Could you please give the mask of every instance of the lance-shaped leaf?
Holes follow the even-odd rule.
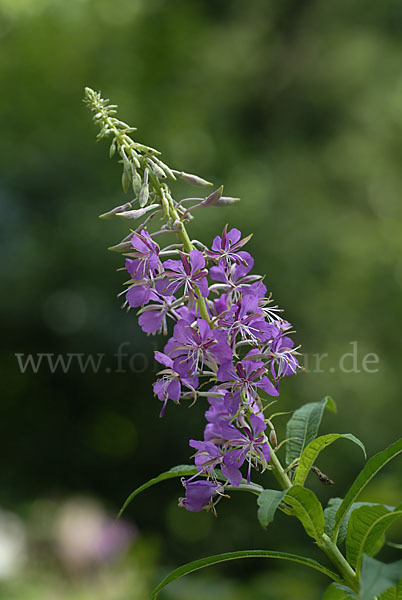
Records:
[[[325,533],[330,537],[332,536],[333,530],[336,520],[336,514],[343,500],[340,498],[331,498],[328,502],[328,504],[324,511],[325,523]],[[375,506],[377,503],[363,502],[355,502],[349,509],[344,518],[339,529],[337,540],[337,544],[341,544],[346,538],[349,521],[352,514],[355,510],[363,506]],[[395,507],[391,506],[386,506],[387,509],[393,511]]]
[[[161,482],[172,478],[183,477],[191,476],[197,474],[198,471],[196,467],[191,465],[180,465],[174,467],[167,471],[162,473],[156,477],[143,484],[134,490],[128,497],[124,503],[118,514],[117,518],[121,518],[120,517],[127,507],[132,501],[136,496],[145,490]]]
[[[357,572],[359,572],[363,554],[373,556],[380,550],[385,541],[385,532],[393,522],[402,516],[402,505],[390,511],[386,506],[380,504],[376,504],[371,506],[363,506],[353,512],[350,519],[346,541],[346,553],[347,559],[351,565],[355,567]]]
[[[282,501],[288,490],[280,491],[282,490],[263,490],[259,496],[257,502],[259,507],[258,510],[258,519],[262,527],[266,528],[274,519],[275,513],[278,507]]]
[[[369,459],[363,469],[353,483],[341,504],[337,512],[335,524],[333,530],[333,540],[336,541],[340,526],[346,514],[353,503],[357,498],[361,492],[379,471],[389,462],[398,455],[402,453],[402,439],[401,439]]]
[[[294,412],[287,424],[286,437],[288,440],[286,443],[286,462],[288,465],[301,456],[304,449],[310,442],[316,438],[323,414],[325,408],[336,413],[336,405],[332,398],[326,396],[319,402],[310,403],[306,404]]]
[[[170,583],[183,576],[206,567],[228,561],[247,558],[269,558],[285,560],[298,563],[309,567],[321,572],[335,581],[340,580],[337,574],[331,571],[316,561],[302,556],[287,553],[261,550],[248,550],[244,551],[231,552],[212,556],[191,562],[176,569],[169,574],[155,589],[152,594],[151,600],[155,600],[161,590]]]
[[[198,474],[202,476],[194,465],[181,465],[176,466],[143,484],[134,490],[129,496],[124,503],[118,514],[118,519],[120,517],[127,507],[137,495],[149,488],[159,483],[172,478],[182,477],[186,477]],[[263,489],[260,485],[252,482],[248,483],[246,479],[242,478],[241,482],[237,487],[227,486],[225,489],[232,491],[244,491],[259,495]],[[219,469],[215,469],[215,473],[216,479],[226,482],[226,478]]]
[[[326,434],[328,435],[321,436],[315,439],[306,446],[302,453],[294,478],[294,483],[297,484],[304,485],[306,478],[315,462],[315,461],[322,450],[340,438],[348,439],[358,445],[362,450],[366,458],[366,453],[365,448],[362,442],[352,434]]]
[[[301,522],[307,534],[318,542],[324,532],[325,521],[322,507],[314,492],[299,485],[295,485],[288,489],[283,501],[292,507],[297,517]]]
[[[369,556],[364,555],[362,566],[361,587],[360,592],[358,596],[358,600],[370,600],[389,589],[396,586],[400,588],[400,584],[402,577],[402,560],[389,564],[383,563]]]

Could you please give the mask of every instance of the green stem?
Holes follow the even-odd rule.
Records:
[[[276,454],[271,447],[271,454],[270,463],[274,477],[275,477],[280,485],[284,490],[292,487],[292,483],[283,468]]]
[[[352,589],[357,592],[359,591],[359,584],[357,575],[353,569],[344,557],[335,543],[324,533],[318,542],[318,546],[327,556],[342,576],[346,584]],[[271,448],[271,453],[270,466],[271,464],[273,474],[282,488],[284,490],[292,487],[292,483],[283,468],[277,455]]]
[[[335,543],[324,533],[318,543],[319,548],[324,552],[341,574],[346,584],[357,593],[359,590],[359,584],[357,575],[353,569],[344,557]]]

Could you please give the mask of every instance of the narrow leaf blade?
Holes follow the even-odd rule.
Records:
[[[266,528],[274,519],[275,513],[279,505],[283,499],[287,492],[287,490],[282,491],[278,490],[263,490],[257,499],[258,507],[258,519],[262,527]]]
[[[284,501],[292,507],[296,515],[301,522],[307,534],[318,542],[324,532],[325,523],[323,510],[319,501],[314,492],[299,485],[295,485],[287,490],[287,491]]]
[[[176,569],[166,576],[163,580],[154,590],[152,594],[151,600],[155,600],[162,589],[172,582],[183,576],[206,567],[220,563],[237,559],[252,558],[269,558],[285,560],[298,563],[309,567],[321,572],[335,581],[339,581],[339,576],[316,561],[302,556],[287,553],[261,550],[248,550],[244,551],[231,552],[208,557],[191,562]]]
[[[336,407],[335,403],[331,397],[326,396],[319,402],[310,403],[306,404],[294,412],[287,424],[286,438],[288,438],[286,445],[286,462],[288,465],[301,456],[302,452],[306,445],[310,443],[317,435],[325,407],[332,412],[336,412]]]
[[[350,519],[346,541],[346,553],[347,559],[350,563],[359,572],[362,559],[364,554],[371,556],[377,553],[381,548],[385,540],[385,534],[387,530],[393,522],[402,516],[402,506],[393,509],[380,504],[368,506],[363,506],[353,512]]]
[[[328,435],[321,436],[315,439],[308,444],[303,451],[294,478],[294,483],[297,484],[304,485],[306,479],[320,452],[335,441],[341,438],[347,439],[358,445],[362,450],[366,458],[366,453],[365,448],[362,442],[352,434],[326,434]]]
[[[180,465],[174,467],[167,471],[162,473],[156,477],[143,484],[134,490],[128,497],[124,503],[118,514],[117,518],[119,518],[128,506],[136,496],[150,487],[168,479],[180,477],[185,477],[189,476],[194,475],[198,472],[196,467],[189,465]]]
[[[340,526],[346,514],[353,503],[361,492],[379,471],[391,460],[402,453],[402,438],[384,450],[375,455],[369,459],[363,469],[357,477],[347,493],[337,512],[333,533],[333,539],[336,541]]]

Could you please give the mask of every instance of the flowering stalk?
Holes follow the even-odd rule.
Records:
[[[170,402],[207,400],[203,440],[190,440],[195,465],[175,468],[135,490],[123,508],[142,490],[166,478],[181,476],[185,492],[178,505],[196,513],[204,509],[216,512],[217,503],[234,490],[248,491],[258,496],[258,517],[264,528],[271,522],[277,509],[298,518],[305,530],[336,567],[337,574],[309,559],[267,551],[237,552],[235,558],[250,556],[269,556],[303,563],[324,573],[334,581],[324,598],[371,600],[385,590],[388,583],[396,583],[394,564],[367,594],[368,570],[366,556],[379,548],[384,539],[384,529],[378,526],[378,515],[388,523],[402,514],[402,505],[391,513],[384,505],[369,514],[367,505],[357,509],[354,502],[358,493],[381,467],[402,451],[402,441],[398,442],[369,461],[344,499],[333,498],[324,512],[316,495],[304,485],[310,470],[326,485],[333,481],[313,465],[320,451],[338,438],[347,438],[364,449],[363,444],[351,434],[332,434],[316,437],[325,406],[335,411],[334,402],[328,397],[317,403],[310,403],[297,410],[288,422],[286,439],[278,445],[272,418],[283,413],[266,417],[271,397],[278,398],[280,380],[300,370],[296,349],[290,336],[291,324],[283,318],[281,309],[274,305],[261,276],[252,273],[254,259],[244,248],[251,236],[243,237],[238,229],[225,227],[221,235],[214,238],[210,247],[190,238],[186,225],[196,208],[232,205],[238,198],[224,197],[222,186],[205,197],[175,200],[167,182],[178,178],[200,187],[212,185],[200,177],[172,169],[162,161],[157,150],[134,141],[129,134],[136,130],[114,117],[116,107],[87,87],[85,100],[94,113],[94,121],[102,127],[97,139],[111,136],[110,156],[117,152],[123,166],[122,183],[125,193],[132,187],[134,199],[103,214],[101,218],[145,219],[112,249],[125,255],[125,267],[130,277],[123,292],[125,307],[138,309],[140,327],[148,334],[162,333],[170,336],[162,352],[155,352],[155,358],[162,366],[154,386],[154,393],[162,404],[161,417]],[[251,481],[252,470],[272,471],[282,490],[265,489]],[[173,572],[155,591],[153,597],[170,581],[197,568],[220,561],[220,557],[211,557]],[[346,559],[339,548],[344,532],[343,523],[350,520],[350,536],[346,538]],[[161,235],[176,235],[179,241],[162,246],[157,242]],[[282,444],[286,447],[286,469],[282,466],[277,453]],[[363,525],[370,531],[359,538]]]

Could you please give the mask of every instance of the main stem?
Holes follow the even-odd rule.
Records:
[[[357,575],[340,551],[337,545],[324,533],[317,542],[317,543],[320,548],[327,556],[342,576],[346,584],[352,589],[357,592],[359,591],[359,584]],[[271,448],[271,455],[270,462],[273,474],[284,491],[292,487],[292,483],[283,468],[277,455]]]

